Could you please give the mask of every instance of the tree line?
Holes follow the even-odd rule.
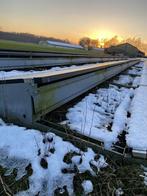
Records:
[[[25,33],[9,32],[0,31],[0,39],[7,40],[22,42],[36,43],[37,44],[41,41],[48,41],[46,40],[57,41],[66,43],[70,43],[69,42],[66,38],[66,40],[59,39],[52,37],[38,36],[33,34]]]
[[[96,39],[91,39],[87,37],[84,37],[79,40],[79,44],[85,48],[90,49],[99,47],[99,48],[103,47],[104,48],[108,48],[112,46],[115,46],[119,44],[128,43],[136,47],[140,50],[146,53],[147,55],[147,43],[144,42],[140,39],[142,38],[130,37],[120,41],[117,35],[115,36],[110,39],[106,39],[100,40],[98,39],[94,40]]]

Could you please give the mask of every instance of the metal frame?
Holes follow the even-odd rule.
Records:
[[[24,79],[1,80],[0,89],[0,116],[5,119],[9,121],[18,123],[19,122],[31,123],[36,120],[40,119],[41,116],[45,114],[54,110],[64,104],[94,87],[99,84],[114,76],[123,71],[129,67],[137,63],[139,60],[133,60],[131,61],[125,61],[118,63],[114,62],[110,64],[103,66],[99,67],[97,66],[93,71],[89,68],[86,72],[80,69],[79,72],[77,69],[70,74],[70,72],[62,71],[60,75],[56,73],[51,76],[41,77],[41,75],[37,78],[31,78],[30,75]]]

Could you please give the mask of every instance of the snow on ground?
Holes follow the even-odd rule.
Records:
[[[142,69],[144,64],[144,62],[140,62],[139,64],[135,65],[130,69],[126,72],[129,74],[136,75],[140,75],[141,77],[142,73]]]
[[[124,193],[122,189],[123,188],[118,188],[117,190],[116,188],[115,195],[118,196],[124,195]]]
[[[147,62],[145,62],[144,65],[143,74],[141,80],[141,84],[139,88],[135,90],[135,96],[132,103],[131,110],[130,110],[132,114],[128,126],[128,133],[126,137],[127,142],[128,146],[129,146],[135,149],[142,150],[147,150]]]
[[[143,63],[142,62],[132,67],[126,73],[126,75],[120,75],[117,80],[112,81],[114,85],[109,85],[109,88],[102,88],[98,90],[95,94],[90,94],[78,103],[72,108],[69,109],[66,115],[67,120],[66,122],[69,127],[76,132],[81,133],[92,138],[97,139],[104,142],[106,148],[111,148],[112,144],[117,142],[118,136],[122,131],[126,129],[126,124],[128,120],[127,117],[127,112],[129,112],[129,108],[131,103],[131,99],[134,95],[134,90],[126,88],[118,88],[117,84],[129,84],[133,87],[137,87],[140,83],[140,76],[139,76],[142,72]],[[129,76],[130,71],[136,75],[134,76]],[[147,70],[143,70],[147,72]]]
[[[113,82],[117,84],[126,84],[124,85],[131,84],[133,81],[133,77],[132,77],[128,75],[120,75],[118,80],[114,80]]]
[[[147,61],[145,61],[143,69],[142,78],[141,76],[141,81],[140,85],[144,85],[143,86],[147,85]]]
[[[118,79],[119,80],[114,80],[113,83],[116,84],[129,85],[133,87],[137,87],[140,83],[140,76],[133,77],[129,75],[120,75]]]
[[[89,148],[87,152],[83,152],[79,149],[73,146],[71,143],[63,141],[61,138],[51,133],[44,134],[38,131],[25,129],[24,127],[20,127],[13,125],[9,125],[5,124],[1,119],[0,122],[0,165],[3,167],[8,169],[5,175],[10,175],[14,168],[18,170],[16,180],[20,179],[20,178],[26,174],[26,168],[30,162],[34,173],[29,177],[29,190],[18,193],[18,195],[35,195],[39,192],[43,195],[54,195],[54,190],[60,187],[62,189],[65,185],[67,189],[70,196],[73,194],[73,181],[74,173],[63,173],[62,171],[64,168],[69,169],[73,169],[76,164],[79,172],[82,172],[88,170],[94,175],[95,174],[93,170],[90,165],[91,162],[99,169],[107,166],[103,156],[101,155],[99,159],[95,161],[96,154]],[[67,164],[67,163],[63,161],[65,155],[70,152],[70,153],[74,152],[78,154],[80,158],[80,162],[74,161],[78,158],[73,155],[73,160],[71,164]]]
[[[138,64],[133,66],[133,67],[126,72],[126,74],[122,75],[119,76],[118,79],[113,81],[114,84],[130,85],[132,85],[132,87],[136,87],[139,86],[140,82],[140,80],[142,73],[143,62],[142,62]],[[130,74],[132,75],[129,75]]]
[[[134,78],[133,82],[132,86],[133,84],[133,87],[138,87],[140,84],[141,77],[138,76]]]
[[[144,174],[139,176],[142,177],[143,177],[144,181],[144,183],[147,187],[147,167],[146,167],[143,165],[141,165],[141,169],[142,168],[144,172],[142,173]]]
[[[84,180],[82,184],[83,190],[84,188],[84,193],[87,194],[92,192],[93,190],[93,185],[91,181],[89,180]]]
[[[91,164],[94,165],[99,171],[99,168],[103,168],[107,167],[108,164],[105,161],[103,156],[101,154],[100,157],[98,160],[99,161],[96,161],[92,158],[96,156],[96,155],[93,151],[92,149],[88,148],[87,152],[85,153],[80,154],[82,155],[77,155],[72,158],[72,163],[77,165],[78,169],[80,172],[81,173],[85,172],[86,171],[91,171],[89,172],[93,175],[95,175],[95,173],[91,167],[90,163]],[[82,158],[82,163],[80,163],[80,161]]]
[[[100,140],[104,142],[106,148],[110,148],[112,144],[113,143],[117,141],[117,136],[124,130],[126,121],[127,119],[127,112],[130,104],[131,98],[133,95],[133,90],[131,89],[122,88],[120,89],[116,87],[110,86],[108,89],[104,88],[97,90],[96,94],[90,94],[72,108],[69,109],[67,115],[66,113],[67,122],[68,126],[73,130],[81,133],[92,138],[94,138]]]

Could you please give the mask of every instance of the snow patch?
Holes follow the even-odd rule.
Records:
[[[69,195],[73,195],[73,181],[74,173],[63,173],[63,169],[73,169],[75,164],[79,170],[79,172],[83,172],[89,170],[92,175],[96,175],[90,165],[90,162],[94,161],[95,154],[91,148],[87,152],[83,152],[68,142],[64,141],[59,137],[52,133],[42,133],[38,131],[31,129],[27,129],[23,127],[19,127],[14,125],[9,125],[5,124],[1,119],[0,122],[0,157],[1,155],[0,164],[3,167],[8,169],[5,175],[10,175],[16,167],[17,171],[17,175],[15,180],[18,180],[26,174],[26,167],[31,163],[33,174],[29,178],[29,188],[28,190],[17,193],[17,195],[35,195],[39,193],[43,195],[54,195],[54,191],[60,188],[64,192],[65,186],[69,194]],[[79,157],[73,156],[72,164],[68,164],[63,161],[66,154],[73,152],[80,155]],[[96,162],[98,170],[102,167],[106,167],[107,163],[105,162],[104,157],[101,156]],[[41,160],[44,160],[45,164],[45,168],[41,163]],[[82,161],[79,161],[79,158],[82,158]],[[99,160],[101,163],[100,165]]]
[[[128,125],[128,133],[126,137],[128,146],[139,150],[147,150],[147,110],[147,82],[146,84],[147,78],[147,62],[144,63],[143,74],[141,78],[141,83],[139,88],[137,90],[136,88],[135,94],[131,107],[131,114],[132,112],[131,118]]]
[[[69,109],[67,115],[66,113],[67,122],[68,126],[73,130],[77,132],[81,133],[89,137],[100,140],[104,142],[106,148],[110,148],[112,144],[113,143],[117,141],[117,136],[123,131],[127,117],[127,113],[129,106],[131,97],[133,96],[133,90],[124,88],[118,89],[117,87],[113,88],[112,85],[110,88],[106,89],[100,89],[95,93],[97,94],[90,94],[87,96],[72,108]],[[112,129],[108,131],[108,127],[112,124]]]
[[[84,190],[85,195],[86,194],[91,193],[93,190],[93,185],[91,181],[89,180],[85,180],[82,182],[82,186]]]

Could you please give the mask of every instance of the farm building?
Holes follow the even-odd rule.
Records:
[[[116,46],[112,46],[108,48],[105,49],[105,52],[112,55],[119,55],[123,56],[122,55],[130,57],[144,57],[145,55],[145,53],[141,51],[136,47],[128,43],[122,43],[124,44],[120,44]]]
[[[57,47],[65,48],[78,49],[83,49],[83,47],[79,45],[62,42],[52,41],[40,41],[39,44],[43,45],[47,45]]]

